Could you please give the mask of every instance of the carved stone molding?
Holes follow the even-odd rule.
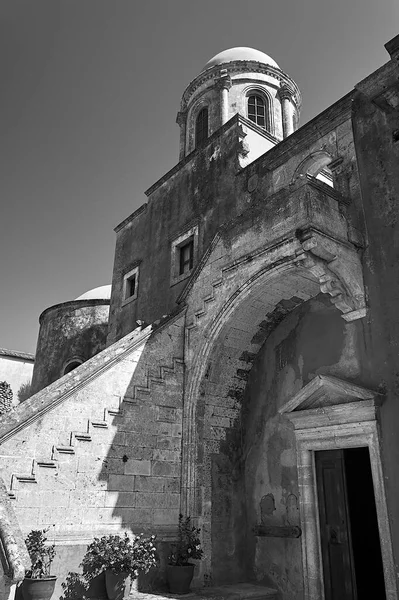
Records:
[[[301,250],[297,251],[296,263],[306,269],[316,277],[320,285],[320,292],[331,295],[331,301],[343,314],[343,318],[349,322],[365,317],[367,312],[361,264],[356,251],[332,241],[327,242],[319,235],[312,232],[307,232],[301,235]]]
[[[179,126],[183,125],[186,121],[187,115],[186,111],[180,111],[177,113],[176,122]]]
[[[229,90],[232,86],[232,80],[230,76],[231,75],[224,74],[222,75],[221,75],[219,79],[216,80],[216,84],[219,90],[220,89],[225,89]]]

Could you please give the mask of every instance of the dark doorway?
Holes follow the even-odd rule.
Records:
[[[381,552],[369,452],[367,447],[316,452],[316,471],[319,506],[320,527],[325,593],[326,600],[367,600],[371,598],[386,599]]]

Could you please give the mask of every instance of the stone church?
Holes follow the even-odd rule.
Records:
[[[0,535],[8,565],[8,583],[20,579],[25,560],[20,538],[34,528],[47,528],[58,549],[54,572],[62,582],[69,570],[77,570],[87,544],[96,536],[112,532],[157,533],[162,561],[157,580],[161,586],[168,545],[176,534],[178,514],[191,515],[201,529],[204,559],[196,565],[195,586],[258,584],[265,591],[251,596],[284,600],[396,600],[399,554],[399,218],[399,35],[386,44],[389,61],[311,121],[300,127],[301,94],[295,82],[268,54],[248,48],[232,48],[213,57],[185,89],[177,117],[180,133],[179,163],[146,191],[148,201],[116,227],[116,246],[112,285],[98,288],[75,299],[46,309],[42,314],[33,378],[34,395],[0,419],[1,512]]]

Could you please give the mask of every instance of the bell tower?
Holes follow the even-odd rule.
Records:
[[[206,139],[237,113],[244,117],[269,134],[278,142],[294,132],[298,124],[301,105],[301,96],[297,85],[288,75],[283,72],[275,61],[268,55],[252,48],[239,47],[226,50],[213,57],[205,66],[200,73],[188,86],[183,94],[177,120],[180,127],[180,160],[202,145]]]

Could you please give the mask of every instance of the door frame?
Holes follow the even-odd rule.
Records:
[[[376,393],[359,387],[365,394],[356,393],[355,386],[335,378],[319,377],[319,382],[312,382],[300,390],[297,395],[280,408],[280,413],[285,414],[294,425],[296,439],[300,513],[302,533],[302,554],[305,600],[325,600],[324,588],[315,458],[315,451],[349,448],[367,446],[369,450],[379,532],[387,600],[398,600],[396,578],[381,458],[381,444],[377,418],[381,401]],[[344,393],[346,383],[352,395]],[[353,401],[356,396],[361,399]]]

